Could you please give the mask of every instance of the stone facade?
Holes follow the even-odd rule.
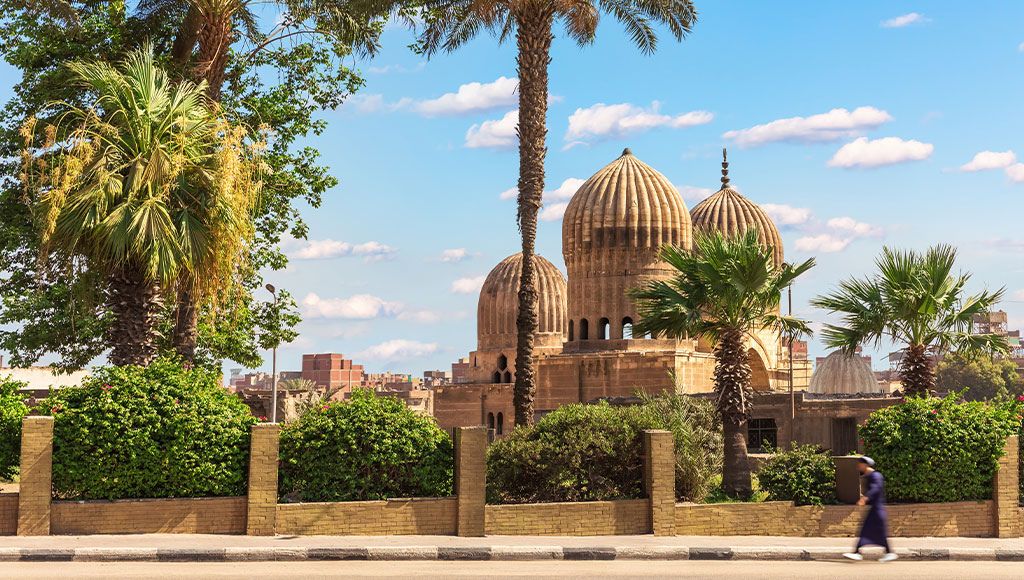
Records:
[[[224,497],[220,498],[188,498],[100,501],[56,501],[52,503],[51,533],[55,535],[121,534],[156,533],[204,534],[246,534],[246,497]]]
[[[274,535],[276,528],[276,507],[278,496],[278,483],[279,439],[280,428],[279,424],[261,423],[252,426],[248,481],[246,531],[247,535]]]
[[[486,531],[488,535],[543,535],[566,536],[634,535],[651,533],[649,502],[643,499],[610,501],[509,505],[486,505]]]
[[[358,502],[327,502],[284,504],[276,504],[276,534],[290,535],[456,535],[458,508],[455,498],[399,499]]]
[[[27,417],[23,420],[20,462],[20,478],[17,535],[49,535],[51,531],[52,465],[53,435],[53,417]]]

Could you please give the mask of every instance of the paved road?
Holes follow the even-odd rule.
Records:
[[[545,578],[633,578],[771,579],[776,580],[801,579],[817,579],[838,580],[857,577],[896,578],[900,580],[999,579],[1021,579],[1024,564],[987,562],[898,562],[883,564],[872,562],[717,562],[695,561],[669,562],[619,561],[589,562],[324,562],[175,564],[155,563],[0,563],[0,578],[34,579],[53,578],[114,578],[123,579],[150,578],[195,580],[199,578],[229,579],[270,578],[351,578],[414,577],[418,580],[437,578],[495,578],[518,577]]]

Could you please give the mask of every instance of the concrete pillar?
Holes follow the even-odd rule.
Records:
[[[50,517],[52,488],[53,417],[30,416],[23,419],[20,464],[20,481],[17,536],[37,536],[50,534]]]
[[[836,470],[836,497],[841,503],[848,504],[855,504],[861,496],[861,476],[858,468],[859,458],[855,456],[834,456],[833,460]]]
[[[280,425],[271,423],[260,423],[252,425],[247,500],[247,512],[246,535],[275,535],[278,491],[279,436]]]
[[[1003,457],[999,461],[999,465],[993,485],[993,493],[996,535],[1000,538],[1009,538],[1020,537],[1024,532],[1021,528],[1022,524],[1021,519],[1019,479],[1019,457],[1018,436],[1011,436],[1006,440]]]
[[[455,464],[454,478],[457,503],[457,535],[465,537],[481,537],[485,535],[486,471],[487,430],[483,425],[474,427],[458,427],[454,428]]]
[[[675,511],[676,500],[675,489],[675,455],[673,434],[669,431],[659,430],[648,430],[643,432],[644,460],[644,479],[645,489],[650,502],[650,508],[652,531],[655,536],[674,536],[676,520]]]

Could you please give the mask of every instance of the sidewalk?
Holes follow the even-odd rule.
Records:
[[[447,536],[399,536],[377,537],[353,536],[262,537],[205,535],[151,534],[139,535],[0,537],[0,561],[149,561],[176,562],[374,560],[629,560],[648,559],[671,560],[836,560],[852,546],[852,538],[809,538],[746,536],[723,537],[691,536],[664,537],[644,536],[560,537],[520,536],[491,536],[483,538],[463,538]],[[1024,539],[948,538],[896,538],[891,542],[902,559],[919,560],[1024,561]]]

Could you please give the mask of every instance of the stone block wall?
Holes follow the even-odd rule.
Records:
[[[50,521],[51,515],[53,428],[53,417],[24,417],[22,427],[22,437],[20,453],[20,476],[17,535],[49,535],[51,530]]]
[[[251,433],[250,455],[247,500],[246,535],[274,535],[277,510],[278,490],[279,435],[280,429],[279,424],[261,423],[252,426]]]
[[[999,460],[999,468],[996,474],[994,486],[994,524],[997,538],[1021,537],[1024,532],[1024,522],[1021,521],[1019,475],[1019,448],[1017,436],[1010,436],[1005,444],[1003,457]]]
[[[458,508],[455,498],[427,498],[423,499],[395,499],[378,501],[281,504],[276,505],[276,534],[283,535],[456,535]]]
[[[485,535],[486,470],[487,430],[483,427],[461,427],[454,430],[455,458],[454,483],[458,515],[457,532],[459,536],[470,537],[477,537]]]
[[[486,534],[491,535],[544,535],[567,536],[630,535],[647,534],[651,532],[651,514],[649,502],[645,499],[611,501],[508,505],[486,505]]]
[[[651,528],[655,536],[670,536],[675,535],[676,518],[675,513],[675,460],[674,437],[671,431],[644,431],[644,481],[646,494],[649,500]]]
[[[51,524],[51,534],[56,535],[171,533],[194,534],[244,534],[246,530],[246,499],[242,497],[224,497],[220,498],[185,498],[96,501],[56,501],[52,503]]]

